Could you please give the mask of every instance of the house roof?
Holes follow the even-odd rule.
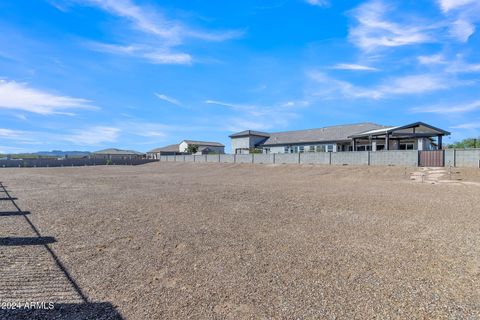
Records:
[[[231,138],[235,138],[248,136],[252,136],[269,137],[270,135],[270,134],[265,132],[250,130],[247,130],[236,133],[235,133],[229,136]]]
[[[168,145],[164,147],[156,148],[152,150],[148,151],[148,153],[168,152],[179,152],[179,144],[171,144],[173,145]]]
[[[188,140],[184,140],[181,142],[185,142],[188,144],[192,144],[200,146],[209,146],[224,147],[224,145],[218,142],[212,142],[202,141]]]
[[[386,128],[387,127],[374,123],[367,122],[363,123],[332,126],[314,129],[291,131],[271,133],[269,137],[262,145],[280,145],[301,143],[320,142],[350,141],[349,136],[371,130]]]
[[[118,155],[143,155],[143,153],[131,150],[125,150],[114,148],[110,148],[108,149],[100,150],[93,153],[95,154],[99,154]]]

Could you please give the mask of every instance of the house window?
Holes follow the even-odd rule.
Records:
[[[316,148],[316,152],[325,152],[325,149],[323,145],[317,145]]]
[[[263,153],[269,154],[270,152],[270,148],[264,148],[263,151]]]
[[[366,146],[362,145],[363,146],[357,146],[357,151],[365,151],[366,150]]]
[[[378,150],[376,151],[384,150],[385,148],[385,146],[383,145],[377,145],[376,149]]]
[[[299,148],[299,152],[302,153],[304,153],[305,149],[304,146],[300,146]]]
[[[315,152],[315,146],[309,146],[309,152]]]
[[[290,149],[289,151],[290,148],[287,146],[285,146],[284,149],[284,153],[290,153]]]
[[[298,146],[294,146],[293,148],[293,152],[291,153],[298,153],[299,151],[299,147]]]
[[[404,144],[400,144],[400,150],[414,150],[414,144],[412,143],[402,143]]]
[[[333,152],[333,146],[334,145],[331,144],[327,145],[327,152]]]

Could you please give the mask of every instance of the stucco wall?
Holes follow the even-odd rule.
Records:
[[[248,149],[250,148],[249,143],[249,137],[241,137],[239,138],[232,138],[231,141],[231,150],[232,154],[235,154],[236,149]]]
[[[190,155],[186,155],[184,156],[185,162],[194,162],[194,157],[196,156]]]

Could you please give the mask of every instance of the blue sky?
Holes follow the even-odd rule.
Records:
[[[480,33],[477,29],[480,22],[480,3],[476,0],[383,0],[361,1],[333,0],[275,0],[213,1],[191,0],[18,0],[0,1],[0,152],[8,153],[58,149],[69,150],[96,150],[108,147],[118,147],[143,151],[188,139],[219,141],[229,145],[228,134],[245,129],[281,131],[369,121],[387,125],[399,125],[417,121],[424,121],[453,132],[448,142],[480,134]]]

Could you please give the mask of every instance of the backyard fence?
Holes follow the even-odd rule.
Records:
[[[25,167],[59,167],[82,166],[109,165],[139,165],[151,162],[155,162],[158,160],[146,159],[98,159],[76,158],[72,158],[68,159],[26,159],[18,160],[14,159],[8,160],[0,160],[0,168]]]
[[[387,151],[368,151],[346,152],[290,153],[292,154],[279,153],[275,154],[226,154],[204,155],[182,155],[160,156],[160,162],[182,162],[211,163],[266,164],[316,164],[331,165],[386,166],[405,166],[416,167],[421,165],[420,158],[423,151],[411,150],[391,150]],[[442,165],[446,166],[467,167],[480,167],[480,149],[449,149],[444,151],[444,155]]]

